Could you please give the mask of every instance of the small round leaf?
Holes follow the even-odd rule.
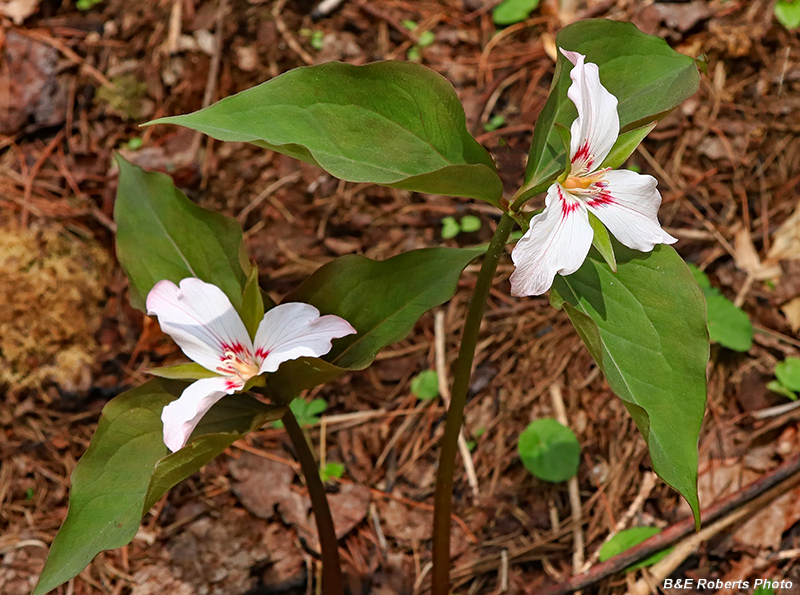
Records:
[[[533,421],[521,434],[518,445],[518,453],[524,465],[533,475],[542,480],[554,483],[563,482],[576,475],[578,469],[580,453],[580,446],[573,432],[553,419],[546,418]]]

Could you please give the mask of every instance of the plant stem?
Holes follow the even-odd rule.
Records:
[[[533,197],[543,192],[549,188],[553,181],[547,181],[533,187],[527,187],[523,186],[509,201],[511,203],[509,209],[511,213],[518,213],[524,204]]]
[[[303,432],[293,412],[288,408],[282,420],[296,453],[306,482],[314,513],[320,544],[322,564],[322,592],[326,595],[343,595],[343,584],[338,547],[332,516],[329,508],[324,486],[320,476],[316,461]]]
[[[514,219],[508,214],[503,214],[491,241],[479,273],[464,325],[459,354],[455,366],[450,406],[448,410],[444,434],[440,446],[440,455],[434,500],[432,595],[450,595],[450,536],[453,478],[458,439],[464,416],[464,408],[469,387],[473,361],[485,305],[499,260],[503,253],[508,238],[514,226]]]

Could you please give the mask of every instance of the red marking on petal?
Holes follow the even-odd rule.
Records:
[[[575,154],[571,159],[571,163],[574,164],[579,161],[586,161],[585,166],[588,170],[592,167],[593,160],[590,155],[588,142],[584,142],[578,149]]]
[[[258,348],[256,351],[256,357],[261,358],[262,360],[266,358],[269,354],[269,351],[263,348]]]
[[[235,382],[231,380],[226,380],[225,385],[226,390],[234,390],[238,388],[238,384]]]
[[[579,205],[577,201],[573,200],[568,200],[565,196],[560,187],[557,187],[558,195],[561,202],[562,217],[566,217],[573,212],[578,209]]]
[[[240,355],[248,351],[246,347],[239,342],[234,342],[236,343],[230,344],[224,343],[221,345],[224,352],[228,352],[228,351],[232,352],[237,355]]]
[[[616,203],[615,199],[606,191],[602,191],[593,198],[587,202],[588,206],[593,207],[598,207],[610,205]]]
[[[572,156],[571,162],[574,163],[580,159],[585,159],[588,155],[588,143],[584,143],[584,144],[580,146],[573,157]]]

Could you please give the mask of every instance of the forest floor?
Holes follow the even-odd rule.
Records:
[[[379,260],[413,248],[487,242],[498,217],[493,208],[472,202],[338,181],[315,167],[247,145],[218,143],[177,128],[136,126],[155,117],[188,112],[299,66],[339,59],[354,64],[415,56],[453,83],[466,110],[468,127],[494,157],[509,192],[519,187],[535,120],[546,99],[554,67],[555,34],[572,19],[595,17],[629,20],[690,56],[705,56],[708,66],[697,94],[666,118],[633,156],[630,163],[658,178],[664,201],[659,217],[684,258],[706,272],[715,287],[747,313],[756,330],[751,348],[740,353],[712,344],[707,411],[700,440],[701,503],[705,508],[767,474],[800,450],[800,409],[767,388],[779,362],[800,355],[800,211],[800,38],[774,20],[772,2],[733,0],[678,2],[578,1],[570,14],[548,1],[520,24],[498,30],[491,18],[492,1],[347,0],[331,14],[313,20],[311,0],[101,0],[84,12],[61,0],[0,0],[0,39],[0,425],[0,594],[29,594],[67,509],[69,476],[87,446],[107,399],[145,380],[148,367],[179,356],[172,342],[128,303],[127,282],[114,257],[115,150],[147,169],[166,171],[196,203],[237,218],[244,228],[248,254],[259,266],[262,284],[278,300],[331,258],[354,252]],[[673,525],[689,513],[677,494],[652,475],[646,445],[621,402],[614,396],[563,312],[551,309],[547,298],[509,297],[510,259],[504,259],[487,308],[465,422],[477,483],[471,488],[459,458],[455,489],[452,573],[457,594],[534,593],[594,564],[603,540],[624,527]],[[374,365],[311,392],[328,406],[308,432],[321,455],[344,464],[343,478],[330,481],[332,513],[349,526],[340,544],[350,593],[407,594],[424,592],[428,584],[432,497],[444,409],[441,401],[421,401],[409,390],[412,377],[437,365],[435,343],[444,345],[443,370],[452,364],[476,269],[470,267],[452,301],[423,317],[408,338],[382,352]],[[253,434],[161,498],[129,546],[101,554],[58,594],[153,595],[307,593],[317,572],[305,495],[284,431],[269,427]],[[760,578],[791,579],[800,594],[800,490],[795,489],[674,557],[677,577],[735,580]],[[580,507],[571,508],[567,485],[537,481],[517,456],[517,437],[532,419],[554,416],[561,403],[583,450],[578,477]],[[594,593],[638,593],[635,574],[619,572],[585,589]],[[481,219],[481,229],[442,240],[442,219],[470,214]],[[434,33],[431,45],[417,47],[423,31]]]

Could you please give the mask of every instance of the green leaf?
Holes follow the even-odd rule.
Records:
[[[774,6],[774,14],[779,23],[789,30],[800,29],[800,1],[796,0],[777,0]]]
[[[302,426],[315,425],[320,423],[320,415],[324,412],[327,407],[326,402],[320,398],[315,399],[309,402],[301,398],[295,398],[289,403],[289,407],[296,418],[298,425]],[[274,428],[283,428],[283,422],[278,420],[273,423]]]
[[[455,218],[451,216],[447,216],[442,219],[442,224],[441,237],[444,239],[450,239],[456,237],[461,230],[459,225]]]
[[[345,468],[344,464],[339,462],[327,462],[324,468],[320,471],[320,475],[323,482],[326,482],[333,478],[342,478]]]
[[[783,385],[777,380],[773,380],[767,383],[766,388],[771,391],[784,396],[794,401],[799,397],[792,391]]]
[[[425,370],[412,379],[410,388],[413,395],[422,400],[431,400],[439,397],[438,376],[435,370]]]
[[[462,217],[460,223],[460,227],[461,231],[465,233],[469,233],[477,231],[481,228],[482,224],[481,220],[479,217],[472,215],[466,215]]]
[[[540,0],[505,0],[493,9],[492,15],[494,23],[501,26],[510,25],[525,20],[531,12],[538,7]]]
[[[258,269],[257,265],[253,264],[250,270],[242,297],[242,305],[240,311],[243,321],[251,338],[254,339],[259,325],[263,318],[265,313],[265,309],[263,297],[258,278]]]
[[[601,547],[599,558],[600,562],[604,562],[626,551],[652,537],[659,534],[662,531],[657,527],[636,527],[621,531],[613,537]],[[651,566],[666,557],[674,548],[667,548],[625,569],[628,573],[638,569]]]
[[[348,371],[344,368],[327,362],[319,358],[304,357],[282,363],[278,371],[261,377],[265,380],[269,393],[276,395],[284,402],[294,398],[302,392],[335,379]]]
[[[76,575],[100,552],[130,543],[137,531],[141,518],[166,490],[193,473],[246,433],[281,415],[284,409],[265,405],[248,396],[239,394],[225,397],[216,404],[203,419],[194,432],[189,446],[170,455],[162,439],[163,427],[160,418],[163,407],[179,395],[187,384],[171,381],[153,380],[112,400],[104,407],[97,429],[89,447],[72,474],[68,515],[54,541],[33,595],[43,595]]]
[[[612,243],[608,231],[602,223],[593,213],[588,211],[589,221],[593,231],[593,236],[592,245],[596,248],[613,272],[617,273],[617,267]]]
[[[252,143],[318,165],[336,177],[349,181],[373,183],[413,191],[481,199],[496,205],[504,190],[491,157],[468,133],[463,109],[451,84],[438,74],[420,65],[389,61],[357,66],[334,62],[295,69],[255,87],[225,99],[205,109],[190,114],[159,119],[152,122],[177,124],[200,131],[220,140]]]
[[[454,294],[462,271],[473,259],[484,252],[484,248],[459,249],[449,248],[430,248],[406,252],[384,261],[374,261],[359,255],[348,255],[335,259],[317,270],[286,300],[304,302],[315,306],[324,314],[335,314],[343,318],[356,328],[357,333],[337,341],[326,360],[348,369],[362,369],[370,364],[381,349],[404,338],[422,314],[450,299]]]
[[[753,340],[753,327],[746,313],[722,295],[717,288],[712,287],[707,276],[695,266],[690,264],[689,267],[695,279],[705,295],[707,306],[707,322],[710,340],[732,350],[743,352],[749,351]]]
[[[595,360],[604,372],[611,388],[624,402],[648,444],[654,471],[687,499],[699,523],[699,505],[697,493],[698,436],[704,413],[706,394],[706,368],[709,352],[705,305],[702,293],[688,268],[674,249],[667,245],[657,245],[650,254],[634,251],[614,242],[619,272],[613,273],[596,251],[592,251],[583,266],[574,274],[567,277],[557,276],[553,286],[578,332]]]
[[[791,391],[800,392],[800,359],[793,357],[788,357],[786,360],[776,365],[775,370],[775,374],[780,383]]]
[[[324,45],[324,35],[323,31],[318,30],[313,32],[310,38],[310,45],[315,49],[319,51],[323,49]]]
[[[284,300],[308,303],[318,308],[322,314],[334,314],[343,318],[355,327],[357,334],[334,341],[333,348],[324,360],[316,358],[302,358],[282,364],[277,372],[265,376],[268,389],[286,399],[295,397],[301,392],[333,379],[351,370],[359,370],[368,366],[381,349],[404,338],[425,312],[448,301],[455,293],[462,270],[476,257],[485,252],[485,247],[468,249],[434,248],[410,251],[383,261],[374,261],[359,255],[347,255],[336,259],[319,268],[293,293]]]
[[[660,119],[694,93],[699,85],[699,75],[694,60],[671,49],[663,39],[642,33],[633,24],[602,19],[578,21],[564,28],[555,39],[557,47],[587,55],[586,61],[598,64],[602,84],[619,99],[618,111],[622,130],[629,130]],[[563,55],[559,54],[550,95],[537,121],[525,176],[525,187],[532,189],[555,179],[561,171],[566,156],[554,125],[557,122],[569,127],[578,114],[573,103],[566,97],[571,81],[569,75],[572,65]]]
[[[695,265],[690,263],[686,263],[695,280],[701,288],[703,290],[712,288],[712,286],[709,279],[707,275]]]
[[[542,480],[554,483],[566,481],[577,474],[580,457],[580,446],[573,432],[554,419],[545,418],[536,420],[530,423],[520,436],[518,444],[518,453],[524,465],[533,475]]]
[[[571,132],[569,128],[560,123],[555,122],[554,127],[558,136],[561,141],[564,152],[564,166],[563,171],[559,176],[557,181],[561,182],[565,181],[571,173],[572,166],[569,155],[571,140]]]
[[[240,251],[242,244],[242,229],[235,220],[197,206],[175,187],[170,177],[162,173],[147,172],[117,154],[116,159],[120,170],[114,217],[117,226],[116,247],[117,256],[130,281],[130,298],[133,306],[144,311],[146,295],[159,280],[167,279],[177,283],[186,277],[196,277],[220,287],[236,308],[240,308],[242,293],[246,279],[240,263]]]
[[[199,364],[193,362],[191,363],[180,364],[156,368],[147,370],[147,373],[160,378],[182,380],[192,380],[215,377],[219,376],[219,374],[208,370]]]
[[[752,324],[747,314],[722,295],[717,288],[704,289],[707,305],[708,327],[710,340],[732,350],[740,352],[747,352],[751,348],[753,340],[753,329]]]
[[[271,422],[282,417],[285,411],[284,407],[266,404],[245,393],[236,393],[225,397],[215,404],[201,420],[192,434],[186,447],[158,461],[151,477],[142,514],[146,513],[167,491],[184,479],[190,476],[219,455],[235,441]],[[162,431],[159,422],[158,433]]]
[[[630,157],[642,141],[656,126],[658,122],[653,122],[621,134],[618,138],[611,150],[599,167],[600,169],[605,168],[617,169],[624,164],[626,160]]]
[[[486,132],[490,132],[495,130],[499,128],[505,124],[506,120],[504,116],[498,114],[494,116],[487,122],[482,126]]]
[[[419,47],[422,48],[428,47],[434,43],[436,38],[434,33],[431,31],[423,31],[419,36],[418,43],[417,41]]]

